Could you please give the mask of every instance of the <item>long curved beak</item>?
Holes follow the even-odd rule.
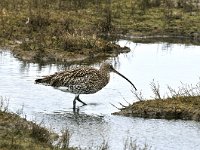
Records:
[[[133,83],[127,78],[123,75],[114,69],[112,71],[120,76],[125,79],[133,86],[136,91],[137,89]]]

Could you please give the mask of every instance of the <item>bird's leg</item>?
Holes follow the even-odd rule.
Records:
[[[88,105],[86,103],[81,100],[80,101],[79,95],[75,98],[84,105]]]
[[[76,95],[73,101],[73,109],[75,112],[76,106],[76,101],[77,97]]]

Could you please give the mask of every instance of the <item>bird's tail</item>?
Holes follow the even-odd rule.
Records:
[[[45,76],[47,77],[36,79],[35,82],[36,84],[40,84],[41,82],[41,84],[50,85],[51,81],[51,76]]]
[[[36,84],[41,83],[42,83],[42,80],[44,79],[36,79],[35,82]]]

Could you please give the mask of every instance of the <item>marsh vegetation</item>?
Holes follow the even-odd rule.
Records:
[[[128,105],[130,106],[124,106],[123,104],[123,108],[120,108],[121,111],[112,114],[129,116],[136,117],[150,118],[161,119],[174,119],[191,120],[200,121],[200,113],[199,109],[200,105],[200,83],[198,83],[194,86],[192,85],[182,84],[179,88],[178,90],[174,90],[174,89],[168,86],[168,92],[167,92],[165,97],[161,97],[159,84],[154,83],[153,81],[150,85],[152,89],[152,91],[154,95],[154,99],[149,100],[145,100],[143,97],[141,92],[134,92],[135,96],[138,100],[138,102],[131,104]]]
[[[125,0],[118,1],[116,0],[89,0],[85,1],[77,0],[0,0],[0,46],[10,48],[15,56],[22,60],[32,62],[69,63],[73,64],[78,63],[93,63],[118,55],[123,52],[128,52],[131,50],[126,47],[122,48],[117,44],[117,40],[121,38],[133,38],[136,42],[149,42],[166,41],[166,37],[180,37],[174,42],[182,43],[182,37],[187,38],[187,43],[200,44],[200,2],[193,0]],[[199,83],[194,87],[182,85],[178,91],[174,90],[168,86],[168,94],[164,98],[161,96],[159,86],[152,82],[151,87],[155,95],[154,100],[144,100],[141,94],[135,93],[138,102],[128,105],[116,114],[135,117],[154,118],[177,119],[193,120],[200,121],[199,105],[200,100]],[[71,148],[69,143],[70,133],[65,129],[60,137],[35,123],[26,120],[13,113],[8,113],[9,100],[5,108],[1,96],[0,115],[0,148],[6,149],[81,149],[79,148]],[[124,145],[124,149],[142,149],[136,144],[134,140],[127,140]],[[98,149],[109,149],[109,144],[105,141]],[[52,145],[53,141],[56,137],[60,139],[56,145]],[[27,92],[22,91],[26,98],[30,98],[33,102],[33,97],[27,97]],[[27,82],[31,89],[31,80],[26,78]],[[54,101],[51,101],[55,111],[58,107],[54,105]],[[25,78],[20,75],[19,80]],[[23,62],[25,66],[30,64]],[[143,149],[149,149],[146,145]],[[58,101],[63,105],[63,101]],[[33,107],[38,107],[39,103]],[[26,75],[31,78],[34,76]],[[143,37],[151,37],[147,39]],[[21,70],[25,69],[21,66]],[[164,36],[164,39],[159,38]],[[43,107],[38,108],[43,110]],[[22,112],[19,109],[18,113]],[[34,100],[42,99],[40,98]]]
[[[15,113],[13,113],[9,112],[9,99],[5,97],[0,97],[0,142],[0,149],[5,150],[24,150],[29,149],[33,150],[37,149],[44,150],[75,150],[75,148],[71,148],[69,145],[69,139],[70,139],[68,130],[65,130],[60,137],[58,137],[60,136],[52,131],[51,131],[44,127],[42,127],[42,123],[38,125],[34,122],[28,121],[23,113],[23,107],[20,109]],[[58,141],[57,144],[52,144],[56,141]],[[24,118],[19,116],[24,115]]]
[[[199,3],[200,2],[192,0],[188,1],[156,0],[130,0],[132,1],[124,0],[120,1],[112,0],[89,0],[85,1],[73,0],[33,0],[35,1],[29,0],[1,0],[0,4],[0,41],[1,45],[5,45],[11,47],[13,44],[13,51],[15,55],[23,60],[36,61],[41,61],[45,62],[49,61],[60,62],[77,62],[95,60],[92,58],[99,58],[104,59],[108,56],[115,56],[124,51],[114,42],[121,36],[134,36],[134,37],[151,35],[156,36],[161,36],[165,35],[170,36],[182,36],[191,38],[198,43],[200,35],[200,24],[198,20],[200,20]],[[127,53],[127,47],[125,51]]]

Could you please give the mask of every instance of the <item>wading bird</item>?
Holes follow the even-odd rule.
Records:
[[[58,88],[63,87],[65,87],[67,92],[69,92],[75,94],[75,97],[73,101],[73,108],[75,111],[76,105],[76,99],[84,105],[88,105],[86,103],[81,100],[80,101],[79,95],[82,94],[92,94],[97,92],[107,85],[110,79],[110,72],[113,72],[119,75],[125,79],[133,86],[135,90],[137,90],[133,83],[123,75],[114,69],[114,68],[111,64],[107,63],[103,63],[100,68],[101,69],[97,69],[90,67],[82,67],[55,73],[55,74],[47,76],[43,77],[45,78],[37,79],[36,78],[35,83],[40,83]]]

